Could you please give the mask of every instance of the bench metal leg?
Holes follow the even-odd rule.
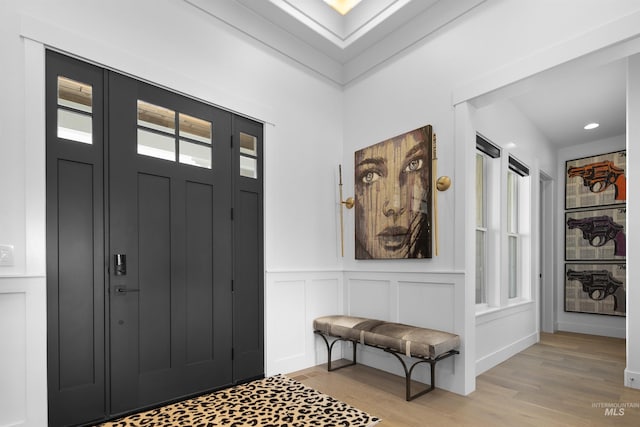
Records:
[[[405,362],[396,352],[386,349],[384,350],[397,358],[400,362],[403,368],[405,373],[406,389],[406,401],[410,401],[435,389],[435,361],[429,360],[420,360],[416,362],[408,369]],[[413,395],[411,393],[411,378],[413,370],[417,365],[423,363],[430,363],[431,381],[430,387],[426,389],[419,392]]]
[[[432,391],[435,389],[435,366],[437,362],[443,359],[459,353],[458,351],[452,350],[434,359],[429,359],[423,358],[414,363],[408,369],[405,362],[397,352],[388,348],[384,348],[384,351],[393,355],[400,361],[405,373],[406,389],[406,401],[410,401],[416,398]],[[412,395],[411,392],[411,378],[414,368],[420,363],[430,363],[430,376],[431,383],[428,388]]]
[[[438,361],[460,353],[458,350],[451,350],[433,359],[419,356],[412,355],[413,358],[420,359],[408,368],[401,356],[405,353],[400,353],[394,349],[378,346],[373,346],[393,355],[399,360],[405,372],[406,392],[406,401],[410,401],[416,398],[432,391],[435,389],[435,366]],[[358,341],[351,339],[336,337],[330,344],[326,334],[316,329],[314,333],[319,335],[323,340],[327,348],[328,358],[327,368],[329,372],[346,367],[356,365],[356,352]],[[430,374],[431,384],[425,389],[413,394],[411,392],[411,379],[414,368],[421,363],[429,363],[430,367]],[[332,367],[332,353],[333,347],[337,341],[348,341],[352,343],[353,353],[353,357],[351,363],[346,364],[336,367]]]
[[[326,344],[328,356],[328,361],[327,365],[328,371],[332,371],[346,367],[356,365],[356,351],[357,341],[349,339],[341,338],[335,338],[330,344],[324,333],[320,331],[316,330],[314,332],[322,338]],[[337,367],[332,367],[332,354],[333,346],[339,341],[348,341],[352,343],[353,353],[352,362],[347,364],[341,365]]]

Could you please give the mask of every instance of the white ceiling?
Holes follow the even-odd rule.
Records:
[[[487,0],[363,0],[346,16],[340,15],[321,0],[183,0],[213,17],[223,21],[257,41],[266,45],[304,66],[341,85],[348,83],[466,13]],[[625,61],[618,61],[595,67],[573,67],[566,73],[552,73],[550,77],[529,79],[509,95],[511,100],[551,142],[559,146],[566,146],[598,140],[625,133],[626,73]],[[600,123],[600,128],[586,132],[582,126],[593,121]]]
[[[626,130],[626,61],[618,60],[602,66],[578,70],[533,84],[526,93],[513,97],[512,101],[550,141],[561,147],[590,142],[624,134]],[[595,121],[601,125],[595,130],[583,130],[584,125]]]
[[[348,83],[463,15],[486,0],[362,0],[349,14],[342,16],[321,0],[183,0],[209,15],[224,22],[257,41],[266,45],[304,66],[341,85]]]

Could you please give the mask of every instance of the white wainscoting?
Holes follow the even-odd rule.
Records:
[[[438,363],[436,371],[436,386],[464,395],[465,376],[464,367],[464,336],[464,274],[459,272],[429,273],[384,272],[364,271],[346,271],[344,277],[346,315],[350,315],[375,318],[446,331],[460,335],[462,341],[461,354]],[[404,377],[403,369],[395,357],[378,349],[358,346],[358,361],[363,364]],[[428,363],[414,370],[413,378],[422,382],[430,383]]]
[[[536,305],[534,301],[529,301],[485,313],[476,315],[476,375],[479,375],[539,341],[539,334],[537,326],[535,313]]]
[[[19,426],[43,426],[47,424],[46,385],[46,297],[45,279],[41,277],[0,277],[0,427]]]
[[[265,372],[266,376],[296,371],[326,362],[326,349],[316,343],[317,338],[313,332],[312,319],[325,315],[344,313],[343,288],[343,273],[339,271],[300,271],[298,272],[267,272],[265,284]],[[342,355],[336,354],[337,359]]]

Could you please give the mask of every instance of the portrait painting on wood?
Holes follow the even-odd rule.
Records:
[[[432,258],[432,127],[428,125],[359,150],[355,154],[355,232],[356,236],[355,259],[387,259]]]

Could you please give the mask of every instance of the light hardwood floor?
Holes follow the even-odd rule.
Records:
[[[541,341],[494,368],[477,377],[476,390],[468,396],[462,396],[438,389],[411,402],[404,401],[404,379],[360,364],[332,372],[326,372],[326,364],[292,373],[287,375],[315,389],[347,403],[382,419],[379,427],[404,426],[599,426],[640,426],[640,391],[622,386],[625,366],[625,340],[619,339],[561,332],[554,334],[541,334]],[[619,404],[616,415],[605,415],[605,409],[600,404]],[[625,408],[620,415],[622,404],[634,406]]]

